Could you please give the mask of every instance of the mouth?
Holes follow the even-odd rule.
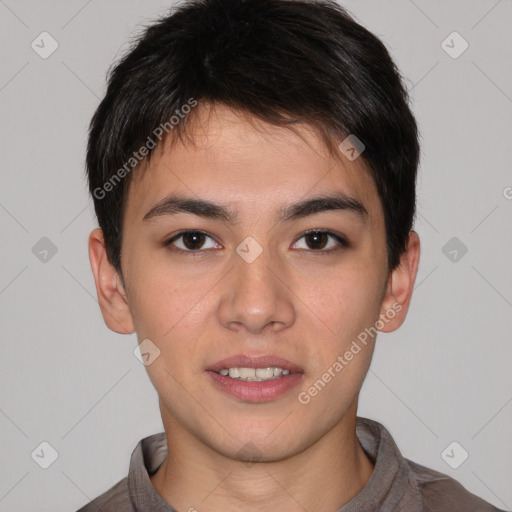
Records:
[[[217,362],[206,369],[212,380],[220,390],[230,395],[249,402],[262,402],[275,399],[282,395],[301,381],[305,371],[298,365],[280,357],[272,355],[268,356],[256,356],[238,355]]]

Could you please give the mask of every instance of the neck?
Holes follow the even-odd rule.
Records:
[[[355,428],[357,403],[334,427],[306,449],[285,459],[268,462],[249,463],[224,456],[206,445],[163,414],[168,448],[167,458],[157,472],[149,478],[161,496],[177,510],[219,512],[235,511],[240,512],[249,511],[253,512],[268,511],[270,503],[272,508],[283,509],[291,512],[309,510],[336,511],[356,496],[368,482],[373,470],[373,463],[368,459],[357,438]]]

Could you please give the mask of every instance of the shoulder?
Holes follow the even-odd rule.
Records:
[[[447,475],[437,471],[420,465],[410,460],[406,459],[413,477],[422,497],[427,512],[501,512],[500,510],[477,496],[471,493],[457,481]]]
[[[91,501],[83,507],[76,512],[132,512],[135,510],[131,501],[128,486],[128,479],[125,477],[107,491]]]

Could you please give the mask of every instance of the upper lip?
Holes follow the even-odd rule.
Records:
[[[289,371],[292,373],[303,373],[303,369],[299,366],[283,358],[276,355],[247,355],[239,354],[223,359],[207,367],[206,370],[211,371],[218,372],[222,369],[226,369],[238,367],[255,368],[278,367]]]

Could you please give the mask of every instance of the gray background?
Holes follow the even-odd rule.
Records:
[[[135,334],[123,337],[106,329],[99,310],[87,250],[87,236],[96,224],[83,173],[87,125],[105,90],[105,73],[110,65],[127,47],[130,36],[170,5],[169,1],[28,1],[0,0],[0,97],[1,127],[0,222],[2,237],[0,273],[0,307],[2,338],[0,414],[0,511],[72,511],[125,477],[131,452],[142,437],[163,430],[156,396],[143,367],[132,354],[137,343]],[[512,2],[508,0],[451,1],[401,0],[348,0],[343,2],[359,21],[383,39],[406,79],[422,135],[422,158],[418,187],[418,218],[416,227],[422,242],[422,254],[413,302],[405,325],[393,334],[380,334],[373,363],[363,389],[359,414],[378,420],[389,429],[406,457],[457,478],[465,487],[504,510],[512,507],[512,403],[511,358],[512,262]],[[49,58],[43,59],[30,46],[43,30],[49,32],[60,46]],[[470,455],[458,469],[452,469],[440,455],[451,442],[457,441]],[[45,440],[60,454],[48,469],[42,469],[30,455]],[[455,59],[440,44],[455,30],[470,44],[467,50]],[[44,236],[58,249],[43,259]],[[447,39],[452,53],[461,50],[461,39]],[[462,453],[457,446],[450,459],[457,460]],[[442,249],[452,237],[457,237],[455,245]]]

